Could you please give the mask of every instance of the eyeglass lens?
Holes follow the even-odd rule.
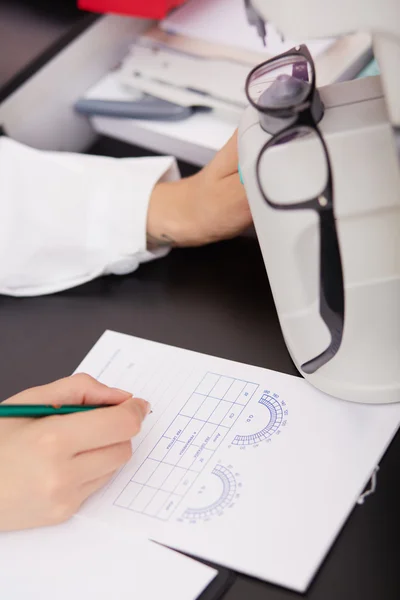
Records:
[[[251,74],[247,84],[247,92],[253,103],[264,109],[268,109],[289,108],[303,102],[309,93],[311,85],[314,79],[314,71],[312,63],[303,56],[292,54],[261,65]]]
[[[263,152],[260,158],[258,173],[259,182],[264,195],[271,202],[283,208],[321,196],[325,189],[328,179],[328,165],[326,153],[320,138],[312,127],[299,126],[288,133],[276,136]]]

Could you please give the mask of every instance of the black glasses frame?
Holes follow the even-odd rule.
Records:
[[[338,351],[342,341],[344,327],[345,309],[344,284],[342,264],[334,211],[334,196],[331,163],[327,146],[312,114],[313,99],[316,91],[314,62],[306,46],[302,45],[263,63],[252,70],[246,81],[246,92],[249,102],[259,112],[280,118],[289,118],[298,117],[287,127],[282,129],[265,143],[258,156],[256,164],[256,178],[259,189],[265,202],[271,207],[277,210],[313,210],[318,214],[320,235],[319,262],[319,274],[320,280],[319,291],[319,312],[330,333],[331,339],[329,346],[319,355],[301,365],[302,372],[312,374],[334,357]],[[265,152],[275,146],[291,139],[299,133],[305,133],[310,129],[318,138],[325,155],[327,166],[327,178],[325,187],[318,196],[307,200],[288,204],[281,204],[271,201],[264,192],[260,175],[261,160]],[[300,104],[282,108],[267,108],[259,106],[252,100],[249,94],[248,87],[254,73],[264,66],[271,65],[278,60],[282,65],[282,59],[288,57],[288,65],[294,56],[302,56],[311,64],[313,77],[310,83],[310,90],[306,97]]]
[[[302,44],[291,49],[286,52],[281,54],[258,65],[251,70],[246,79],[245,88],[247,98],[250,104],[259,112],[280,118],[289,118],[308,109],[311,109],[312,103],[315,96],[316,85],[315,68],[313,59],[306,45]],[[285,61],[290,66],[292,58],[304,57],[305,62],[309,63],[312,68],[312,78],[310,82],[309,92],[304,99],[300,102],[287,107],[267,107],[257,104],[251,96],[249,90],[254,74],[261,69],[272,66],[279,61],[280,65],[284,67]]]

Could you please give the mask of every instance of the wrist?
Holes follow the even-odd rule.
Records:
[[[178,181],[168,182],[163,182],[156,184],[150,198],[147,217],[147,246],[149,250],[167,246],[180,246],[185,245],[190,234],[190,192],[192,185],[192,178],[190,177]]]

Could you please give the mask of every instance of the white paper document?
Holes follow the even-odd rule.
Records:
[[[245,573],[300,591],[306,589],[400,424],[400,405],[362,405],[338,400],[319,392],[302,379],[259,368],[163,345],[113,332],[106,332],[77,369],[90,374],[106,384],[125,389],[151,402],[153,411],[145,420],[141,433],[133,441],[133,457],[108,486],[83,506],[82,514],[122,528],[126,532],[141,532],[150,538]]]
[[[153,600],[160,598],[171,600],[195,600],[215,577],[216,571],[202,564],[139,537],[133,532],[128,536],[114,528],[82,518],[76,517],[63,525],[33,530],[0,534],[0,562],[1,596],[5,600],[133,600]]]
[[[238,47],[250,51],[261,52],[265,51],[270,55],[280,54],[296,45],[300,41],[282,41],[281,37],[270,23],[267,27],[266,47],[265,48],[255,28],[248,23],[243,0],[190,0],[174,11],[161,22],[162,29],[168,32],[183,35],[188,37],[200,39],[206,42]],[[331,39],[307,41],[307,44],[314,58],[326,50],[335,42]]]

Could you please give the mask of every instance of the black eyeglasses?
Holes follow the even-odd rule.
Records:
[[[317,125],[323,115],[323,106],[316,88],[314,63],[306,45],[300,45],[252,69],[246,80],[246,94],[251,105],[258,111],[261,127],[272,135],[260,151],[256,165],[256,179],[263,198],[270,207],[279,210],[313,210],[318,214],[320,235],[319,250],[320,256],[319,309],[321,317],[329,330],[331,338],[329,346],[319,355],[300,366],[307,375],[313,373],[335,356],[342,342],[345,310],[343,272],[335,220],[333,186],[330,158],[324,139]],[[282,170],[281,152],[285,153],[285,169]]]

